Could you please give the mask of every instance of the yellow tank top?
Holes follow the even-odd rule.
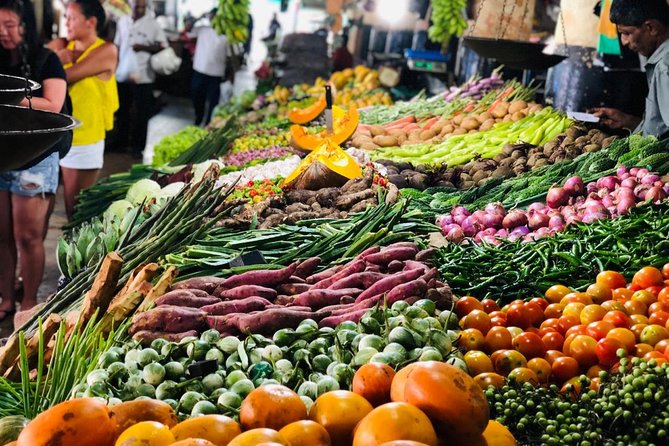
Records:
[[[105,81],[96,76],[87,77],[69,86],[68,90],[73,104],[73,117],[83,124],[74,130],[72,145],[85,145],[97,143],[105,138],[105,132],[112,129],[114,112],[118,109],[119,104],[116,80],[112,73],[111,79]],[[88,56],[92,50],[99,47],[106,42],[102,39],[98,38],[90,47],[83,52],[76,62],[79,62]],[[74,41],[68,43],[68,49],[74,49]],[[69,63],[64,65],[65,69],[70,68],[73,64]]]

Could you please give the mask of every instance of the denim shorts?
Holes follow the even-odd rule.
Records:
[[[24,170],[11,171],[0,173],[0,191],[8,191],[14,194],[29,197],[33,197],[46,194],[55,194],[58,186],[59,176],[59,153],[55,152],[36,165]]]

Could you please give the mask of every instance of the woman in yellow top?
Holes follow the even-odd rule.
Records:
[[[73,116],[83,124],[74,130],[72,147],[67,155],[60,162],[62,173],[66,209],[68,220],[72,216],[77,196],[81,190],[93,185],[103,164],[105,133],[113,127],[113,114],[118,108],[118,96],[114,74],[117,64],[117,47],[98,37],[104,25],[105,19],[105,12],[99,0],[73,0],[68,3],[66,21],[68,41],[61,39],[53,41],[49,46],[57,53],[66,72],[69,92],[73,107]]]

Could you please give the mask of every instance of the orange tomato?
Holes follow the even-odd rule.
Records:
[[[591,296],[585,293],[581,292],[572,292],[564,297],[561,302],[566,304],[571,303],[582,303],[586,305],[594,303]]]
[[[497,373],[482,373],[475,376],[474,379],[481,388],[482,390],[486,390],[488,387],[492,386],[499,389],[505,384],[505,378]]]
[[[577,360],[571,357],[567,356],[563,356],[555,359],[552,364],[551,371],[552,377],[559,382],[564,382],[577,375],[579,371],[579,364]]]
[[[624,301],[607,301],[601,304],[602,308],[607,309],[605,310],[609,311],[617,310],[625,312],[624,302],[625,302],[630,299],[628,299]]]
[[[656,285],[663,285],[664,278],[660,270],[651,266],[647,266],[642,268],[637,272],[633,275],[632,284],[640,288],[645,288]]]
[[[615,301],[625,301],[629,299],[630,299],[634,292],[624,287],[623,287],[612,290],[612,299]]]
[[[402,402],[386,403],[373,410],[361,420],[355,431],[353,438],[353,446],[379,446],[386,442],[398,440],[411,440],[431,446],[437,446],[437,435],[428,417],[422,411],[410,404]]]
[[[654,350],[659,351],[663,353],[669,345],[669,339],[664,339],[660,341],[654,346]]]
[[[655,324],[650,324],[643,329],[640,335],[640,340],[642,343],[646,343],[652,346],[654,346],[660,341],[664,339],[669,338],[669,332],[664,326]]]
[[[637,300],[643,302],[647,306],[649,306],[657,301],[656,295],[651,292],[647,290],[639,290],[632,295],[631,300]]]
[[[456,302],[455,306],[455,310],[459,318],[461,318],[468,314],[473,310],[477,309],[480,310],[484,310],[483,304],[479,300],[474,297],[470,296],[466,296],[461,298]]]
[[[569,288],[563,285],[553,285],[545,292],[545,296],[548,301],[552,303],[558,303],[563,297],[572,292]]]
[[[474,376],[483,373],[490,372],[494,372],[494,368],[491,360],[484,352],[480,351],[468,351],[464,356],[464,360],[468,368],[470,375]]]
[[[309,420],[300,420],[287,425],[280,430],[279,433],[291,446],[330,446],[332,443],[329,435],[326,429],[316,422]]]
[[[581,334],[588,334],[587,330],[587,326],[582,324],[581,324],[570,327],[565,334],[565,337],[568,337],[572,335]]]
[[[246,446],[259,445],[264,443],[284,445],[290,445],[286,441],[277,431],[267,428],[260,428],[247,431],[236,437],[227,445],[230,446]]]
[[[507,325],[519,327],[523,329],[528,328],[531,324],[530,313],[526,306],[522,303],[518,303],[510,305],[507,311]]]
[[[546,347],[541,338],[535,333],[526,332],[516,336],[513,340],[513,347],[521,353],[526,359],[539,358],[543,357],[545,355]]]
[[[657,301],[659,302],[652,303],[648,308],[648,314],[651,314],[656,312],[657,311],[669,311],[669,302],[663,302]]]
[[[647,305],[641,300],[631,299],[623,303],[625,311],[628,315],[645,315],[647,311]]]
[[[493,363],[496,372],[504,376],[508,375],[509,372],[515,368],[520,367],[526,367],[527,361],[523,354],[515,350],[502,350],[498,355],[493,358]]]
[[[632,314],[634,315],[630,315],[630,321],[631,325],[640,324],[648,324],[648,318],[646,315],[638,314]]]
[[[633,356],[638,357],[642,357],[646,354],[654,350],[653,346],[643,343],[636,343],[631,353]]]
[[[614,328],[607,333],[606,338],[614,339],[621,343],[628,353],[632,351],[636,342],[636,338],[634,333],[630,330],[625,328]]]
[[[500,308],[495,300],[489,299],[483,299],[481,302],[484,311],[489,314],[493,312],[494,311],[499,311]]]
[[[652,359],[659,360],[663,360],[665,359],[663,353],[661,353],[657,351],[651,351],[646,353],[643,357],[645,360],[649,361]]]
[[[580,324],[579,318],[572,316],[562,315],[558,320],[558,327],[560,332],[564,335],[569,328]]]
[[[547,306],[544,311],[544,316],[546,319],[553,318],[558,318],[563,315],[563,311],[565,305],[560,303],[552,303]]]
[[[599,376],[599,373],[605,370],[599,365],[593,365],[587,370],[586,375],[588,378],[592,379]]]
[[[641,334],[644,329],[649,324],[645,323],[640,323],[634,325],[630,327],[630,331],[632,331],[635,336],[637,342],[640,342],[640,338]]]
[[[604,338],[609,332],[615,328],[613,324],[609,322],[605,321],[598,321],[592,323],[587,326],[585,335],[587,334],[597,340]]]
[[[176,441],[184,440],[190,438],[199,438],[208,440],[215,444],[228,444],[232,439],[241,434],[241,429],[238,423],[226,416],[220,415],[204,415],[184,420],[172,428],[171,432]]]
[[[565,356],[563,352],[560,350],[548,350],[544,358],[548,363],[552,365],[555,360],[555,359]]]
[[[586,292],[592,299],[595,304],[600,304],[612,298],[612,291],[610,287],[599,283],[596,283],[591,285],[587,288]]]
[[[546,333],[542,338],[541,338],[547,350],[561,350],[565,339],[562,334],[558,332]]]
[[[350,445],[352,440],[352,435],[354,427],[373,409],[370,403],[361,396],[355,393],[341,390],[324,393],[316,399],[309,412],[309,419],[323,426],[328,433],[332,442],[333,446],[342,445]]]
[[[527,367],[518,367],[509,372],[508,379],[517,383],[523,383],[528,382],[532,384],[536,385],[540,384],[539,378],[533,370]]]
[[[652,313],[648,319],[648,323],[651,324],[656,324],[664,326],[666,325],[668,320],[669,320],[669,312],[660,310],[653,313]]]
[[[614,326],[619,327],[630,328],[630,319],[626,314],[621,311],[617,310],[607,312],[603,319],[604,321],[611,322]]]
[[[597,342],[593,337],[585,335],[577,335],[572,341],[569,347],[569,355],[573,357],[582,367],[586,368],[598,363],[598,359],[595,350]]]
[[[580,316],[581,312],[586,306],[586,304],[581,302],[573,302],[566,304],[563,310],[563,316],[572,316],[580,320]]]
[[[599,273],[596,278],[596,283],[604,286],[610,289],[622,288],[626,286],[626,280],[624,276],[618,272],[606,270]]]
[[[669,287],[665,286],[660,291],[657,295],[657,301],[660,302],[665,302],[669,303]]]
[[[244,400],[240,408],[239,416],[240,424],[244,430],[249,430],[259,428],[267,428],[277,430],[295,421],[307,418],[307,412],[305,404],[297,394],[287,387],[280,385],[268,385],[261,386],[251,392]]]
[[[457,342],[459,346],[466,350],[482,350],[484,343],[484,336],[480,330],[473,328],[462,330]]]
[[[491,327],[491,328],[486,335],[484,341],[485,351],[491,353],[498,350],[508,349],[512,348],[512,335],[506,327],[495,327]]]
[[[546,360],[542,358],[534,358],[529,360],[527,364],[527,368],[533,371],[537,377],[539,383],[544,384],[548,382],[551,375],[551,364]]]
[[[665,280],[669,280],[669,263],[663,265],[661,272],[662,272],[663,277]]]
[[[396,374],[393,368],[386,364],[372,362],[364,365],[355,372],[352,383],[352,391],[357,394],[363,397],[375,407],[390,401],[390,392],[392,381]]]
[[[462,320],[462,327],[465,329],[477,329],[484,335],[487,333],[491,326],[491,322],[490,317],[485,311],[481,310],[474,309],[467,314]]]
[[[531,302],[524,304],[528,314],[530,325],[534,327],[539,327],[544,320],[544,312],[543,308],[536,303]]]
[[[584,307],[580,313],[580,319],[581,323],[587,325],[593,322],[600,321],[608,311],[603,308],[597,304],[591,304]]]
[[[550,318],[543,321],[540,327],[540,331],[543,330],[560,332],[559,323],[559,319],[557,318]]]

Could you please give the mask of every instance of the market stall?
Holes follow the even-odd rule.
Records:
[[[496,71],[489,77],[477,76],[440,94],[395,102],[375,69],[359,65],[307,84],[274,88],[266,94],[246,93],[219,108],[209,128],[186,128],[157,145],[153,162],[104,179],[81,193],[74,217],[60,238],[56,254],[62,275],[59,291],[30,314],[0,349],[0,444],[16,446],[51,445],[355,445],[552,445],[665,444],[669,355],[669,155],[667,141],[639,134],[614,133],[595,123],[582,122],[536,100],[536,89]]]

